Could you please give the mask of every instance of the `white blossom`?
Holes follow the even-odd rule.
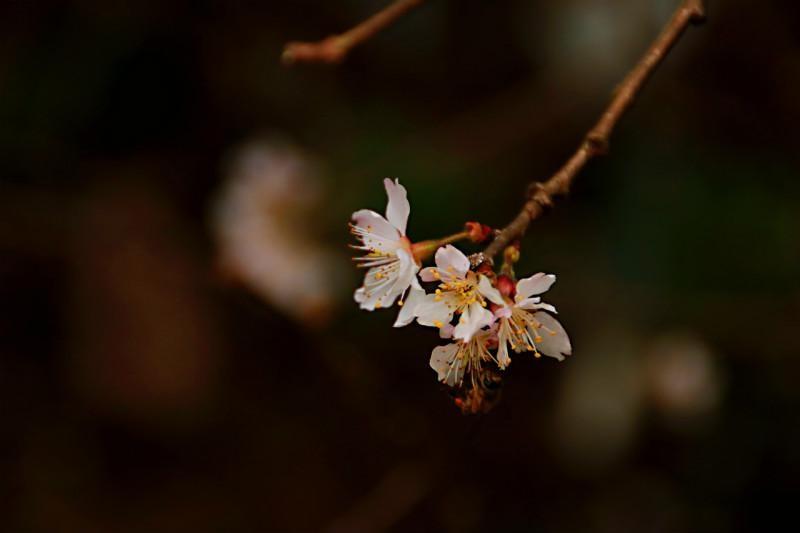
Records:
[[[388,198],[388,203],[385,217],[371,210],[357,210],[352,216],[351,231],[359,241],[359,245],[353,248],[366,252],[364,256],[355,258],[360,267],[368,269],[365,275],[363,286],[356,290],[354,297],[361,308],[370,311],[391,306],[397,301],[402,308],[394,325],[397,327],[406,325],[414,319],[414,310],[425,294],[416,277],[420,267],[412,252],[411,242],[406,236],[406,228],[410,210],[406,189],[396,181],[386,178],[384,182]],[[404,302],[403,297],[408,292],[408,299]]]
[[[516,292],[513,303],[505,303],[494,312],[498,321],[497,328],[498,344],[497,361],[501,369],[505,369],[511,361],[508,350],[509,344],[516,353],[531,351],[537,358],[542,354],[561,360],[567,355],[571,355],[571,345],[567,333],[558,321],[547,312],[556,313],[556,309],[552,305],[541,302],[541,297],[536,296],[547,291],[556,280],[555,275],[539,273],[521,280],[516,284]]]
[[[436,266],[423,269],[420,273],[421,280],[428,282],[438,281],[439,285],[434,294],[428,294],[421,298],[421,302],[416,309],[417,322],[423,325],[441,328],[450,323],[455,315],[460,315],[452,335],[457,339],[468,341],[480,330],[492,324],[496,318],[487,308],[487,301],[502,305],[504,301],[498,290],[493,287],[489,279],[470,270],[470,263],[468,258],[454,246],[448,245],[438,249],[435,255]]]
[[[478,379],[482,364],[486,362],[495,361],[489,350],[489,344],[493,338],[493,333],[485,329],[472,336],[470,340],[456,342],[434,348],[431,354],[430,363],[431,368],[436,371],[438,380],[447,385],[453,387],[462,385],[465,374],[469,373],[473,380]]]

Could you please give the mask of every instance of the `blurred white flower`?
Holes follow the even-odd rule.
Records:
[[[566,332],[559,322],[545,311],[555,313],[556,309],[552,305],[542,302],[538,295],[547,291],[556,280],[556,276],[551,274],[537,273],[530,277],[518,280],[513,304],[505,303],[494,311],[495,316],[498,320],[498,365],[504,370],[511,361],[508,352],[508,345],[517,353],[532,351],[537,359],[542,353],[562,361],[566,355],[571,355],[571,344]]]
[[[606,320],[599,329],[599,336],[585,340],[587,354],[579,365],[569,365],[566,370],[560,396],[555,409],[556,419],[555,445],[560,455],[577,471],[589,473],[594,469],[613,466],[634,447],[641,424],[645,419],[650,423],[653,418],[651,408],[661,415],[663,421],[673,430],[691,430],[717,407],[722,397],[724,382],[709,345],[693,334],[670,331],[660,335],[653,341],[646,341],[630,327],[629,320],[618,324]]]
[[[221,267],[225,273],[244,283],[269,302],[297,320],[325,321],[340,284],[340,257],[315,239],[315,232],[308,222],[321,203],[322,191],[319,169],[306,152],[291,144],[266,140],[256,140],[241,147],[233,156],[227,174],[227,179],[217,199],[213,213],[213,229],[217,239]]]
[[[707,344],[693,335],[682,333],[672,333],[657,339],[647,351],[644,362],[644,380],[648,397],[657,409],[669,417],[682,418],[697,416],[711,412],[719,403],[722,393],[723,381],[715,363],[711,350]]]
[[[417,322],[423,325],[444,328],[453,318],[456,313],[461,315],[453,331],[453,336],[458,339],[469,341],[475,333],[494,322],[494,315],[487,309],[487,300],[497,304],[503,304],[503,298],[497,289],[493,287],[489,279],[470,270],[470,263],[468,258],[454,246],[449,245],[437,249],[435,256],[436,267],[429,267],[422,270],[419,275],[424,282],[441,282],[434,294],[428,294],[422,297],[416,310]]]
[[[356,211],[352,216],[351,231],[361,244],[353,248],[367,252],[364,256],[355,258],[360,267],[368,268],[364,280],[363,286],[356,290],[354,297],[362,309],[371,311],[384,307],[391,307],[399,297],[398,303],[402,308],[394,325],[397,327],[406,325],[413,320],[415,307],[424,293],[416,278],[419,266],[412,250],[411,242],[406,236],[406,228],[410,210],[406,189],[397,181],[386,178],[384,182],[388,198],[386,217],[367,209]],[[408,301],[404,303],[403,296],[410,290]]]

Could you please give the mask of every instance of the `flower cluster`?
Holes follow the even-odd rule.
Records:
[[[371,210],[359,210],[352,215],[351,231],[359,242],[354,248],[365,254],[354,259],[366,272],[363,286],[355,291],[355,301],[367,311],[399,305],[400,309],[394,325],[401,328],[415,321],[420,325],[438,328],[440,337],[451,342],[433,349],[429,363],[440,381],[453,389],[456,403],[466,412],[476,413],[488,409],[499,385],[499,371],[505,370],[511,362],[510,353],[530,352],[537,358],[543,354],[561,360],[571,353],[570,341],[561,324],[551,315],[557,312],[552,305],[542,302],[541,297],[555,282],[555,275],[540,273],[515,281],[512,268],[506,263],[499,276],[485,263],[477,265],[451,243],[464,238],[479,242],[489,236],[489,229],[477,223],[468,223],[465,232],[440,240],[413,243],[405,233],[410,210],[406,189],[396,180],[384,179],[388,202],[385,217]],[[435,252],[433,266],[422,268],[422,262]],[[427,293],[422,282],[431,288]]]

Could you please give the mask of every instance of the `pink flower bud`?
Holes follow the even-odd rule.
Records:
[[[496,287],[504,297],[513,298],[516,292],[516,285],[510,277],[506,275],[498,275],[496,283]]]
[[[482,224],[478,222],[467,222],[465,225],[465,231],[469,233],[469,237],[472,242],[479,243],[484,241],[492,234],[492,229],[488,226]]]

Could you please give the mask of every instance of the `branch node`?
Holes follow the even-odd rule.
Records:
[[[609,153],[609,139],[605,136],[594,133],[590,133],[586,138],[586,148],[592,156],[603,156]]]
[[[703,0],[689,0],[687,7],[690,13],[689,21],[693,24],[697,25],[705,22],[706,18],[705,8]]]
[[[616,124],[628,109],[646,81],[680,37],[688,25],[702,22],[705,17],[704,0],[682,0],[662,32],[651,45],[636,65],[617,87],[609,104],[597,123],[587,134],[576,151],[550,179],[544,183],[532,183],[528,188],[525,203],[520,212],[495,238],[484,251],[484,262],[488,261],[510,243],[524,234],[532,221],[542,214],[545,208],[553,206],[552,195],[566,195],[576,175],[595,156],[605,155],[609,149],[609,140]]]
[[[529,189],[529,197],[543,207],[553,207],[553,200],[545,185],[540,182],[534,182]]]

